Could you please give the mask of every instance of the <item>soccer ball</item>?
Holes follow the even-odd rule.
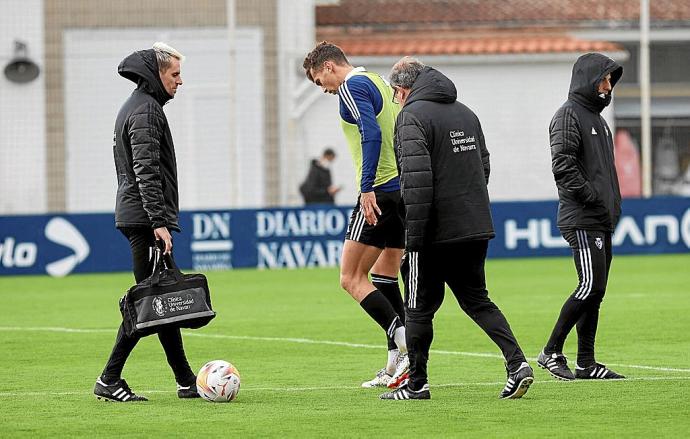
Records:
[[[197,379],[196,383],[198,392],[201,397],[208,401],[215,402],[229,402],[236,398],[240,388],[240,375],[237,369],[231,363],[221,360],[214,360],[207,363],[202,367],[197,375]]]

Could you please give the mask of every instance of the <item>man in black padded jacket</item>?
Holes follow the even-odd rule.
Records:
[[[179,203],[175,151],[169,126],[162,106],[175,96],[178,87],[182,84],[180,66],[183,56],[175,49],[163,43],[155,43],[152,49],[137,51],[125,58],[118,67],[118,74],[138,85],[122,107],[116,119],[113,150],[118,183],[115,217],[116,226],[129,241],[132,253],[134,277],[137,283],[149,276],[153,267],[151,257],[156,240],[164,241],[166,254],[172,250],[171,231],[180,231],[178,223]],[[120,324],[114,347],[106,365],[94,388],[94,394],[100,399],[122,402],[144,401],[148,398],[135,394],[120,375],[129,355],[138,342],[138,338],[128,336]],[[178,385],[177,392],[179,398],[193,398],[198,396],[195,382],[196,378],[187,361],[179,328],[159,331],[158,336]]]
[[[313,204],[334,204],[334,196],[340,189],[339,187],[332,185],[331,165],[336,157],[335,151],[331,148],[326,148],[320,158],[311,161],[308,174],[303,183],[300,185],[299,190],[303,197],[306,205]]]
[[[611,131],[600,113],[610,102],[613,88],[622,75],[623,67],[602,54],[589,53],[580,57],[574,64],[568,99],[554,115],[549,128],[553,171],[559,196],[558,227],[572,249],[579,282],[575,290],[566,301],[549,339],[538,359],[538,364],[556,378],[564,380],[581,379],[620,379],[625,378],[595,361],[594,348],[600,305],[605,293],[612,257],[611,237],[621,214],[621,198],[614,159],[614,149]],[[573,374],[562,351],[566,338],[575,325],[578,337],[578,346],[576,370]]]
[[[489,298],[486,288],[484,266],[489,240],[495,236],[492,221],[487,187],[489,176],[489,155],[478,118],[468,107],[456,101],[457,93],[454,84],[442,73],[407,56],[394,65],[390,75],[395,97],[403,107],[396,120],[395,144],[401,182],[401,192],[405,210],[405,257],[401,269],[405,283],[406,329],[410,363],[410,377],[408,382],[394,391],[381,395],[381,399],[430,399],[427,375],[427,363],[433,335],[432,319],[444,300],[445,284],[449,286],[461,307],[501,349],[506,362],[508,381],[498,397],[512,399],[523,397],[533,380],[533,373],[502,312]]]

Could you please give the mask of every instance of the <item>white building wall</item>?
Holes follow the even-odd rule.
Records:
[[[45,114],[45,78],[43,12],[43,0],[3,0],[0,16],[0,214],[42,213],[46,210]],[[35,62],[41,70],[40,74],[33,82],[21,84],[10,82],[3,73],[6,65],[13,59],[14,40],[19,40],[27,44],[29,58]]]
[[[556,199],[557,193],[551,170],[548,128],[553,114],[567,98],[572,66],[579,54],[560,54],[516,57],[499,56],[491,57],[418,57],[421,61],[442,71],[456,84],[460,101],[469,106],[479,116],[491,156],[491,175],[489,189],[492,201]],[[317,156],[325,144],[333,145],[339,156],[335,163],[334,180],[336,184],[345,184],[337,199],[338,204],[353,204],[357,191],[354,182],[354,173],[345,140],[339,127],[337,97],[321,94],[303,115],[301,122],[306,156]],[[386,77],[397,58],[352,58],[353,65],[362,65]],[[613,129],[613,114],[609,108],[603,115]]]
[[[234,52],[226,38],[227,29],[197,29],[136,29],[68,30],[65,34],[65,105],[67,168],[67,207],[70,212],[111,211],[114,204],[115,182],[111,149],[115,114],[134,86],[116,74],[116,66],[124,56],[157,40],[169,41],[188,56],[183,68],[184,84],[175,100],[166,106],[178,152],[182,208],[258,207],[264,204],[264,74],[261,61],[263,38],[260,28],[236,29]],[[461,101],[474,110],[481,120],[492,157],[492,175],[489,188],[493,200],[531,200],[556,198],[551,170],[547,127],[553,114],[566,98],[572,65],[578,54],[477,57],[420,57],[423,61],[440,69],[456,83]],[[297,188],[306,174],[309,162],[327,146],[334,148],[338,156],[333,167],[334,183],[344,188],[335,198],[338,204],[351,205],[357,194],[352,163],[339,123],[337,97],[324,94],[304,78],[300,62],[313,45],[311,8],[290,12],[281,1],[280,42],[281,64],[280,127],[281,204],[296,205],[302,202]],[[36,213],[45,212],[45,85],[43,73],[31,84],[17,85],[0,76],[0,213]],[[9,63],[14,38],[28,42],[30,56],[43,68],[42,0],[14,1],[11,15],[0,14],[0,62]],[[386,75],[397,58],[353,58],[353,63]],[[218,56],[235,53],[238,58],[233,70],[236,82],[229,84],[230,57]],[[235,105],[235,128],[226,122],[231,116],[230,105]],[[604,115],[613,126],[610,108]]]
[[[176,147],[181,209],[207,209],[263,205],[263,114],[262,37],[260,29],[236,29],[234,37],[239,47],[235,53],[238,63],[231,64],[232,52],[226,28],[165,29],[136,29],[68,30],[65,35],[65,106],[67,165],[67,207],[70,212],[112,211],[114,207],[116,184],[112,153],[113,129],[117,112],[135,86],[117,74],[117,66],[122,59],[135,50],[151,47],[153,41],[166,41],[187,56],[182,69],[183,83],[175,98],[164,106]],[[237,126],[231,127],[231,107],[234,103]],[[235,81],[231,83],[228,74],[232,68]]]
[[[308,99],[313,99],[313,103],[305,112],[300,121],[299,130],[302,146],[299,163],[295,165],[299,176],[302,180],[306,177],[311,159],[320,157],[325,147],[331,147],[336,153],[336,158],[332,165],[331,169],[333,184],[342,188],[335,198],[336,204],[353,205],[356,199],[358,188],[356,187],[354,166],[340,123],[338,97],[333,95],[323,93],[321,89],[312,84],[309,92]],[[300,199],[296,187],[293,187],[294,199]]]
[[[235,94],[230,98],[234,100],[234,137],[236,145],[234,149],[233,161],[236,178],[232,179],[236,191],[233,207],[262,207],[265,202],[265,143],[264,124],[265,110],[264,87],[263,40],[264,36],[261,28],[235,27],[235,53],[234,80],[230,88]]]
[[[303,142],[304,128],[300,123],[301,115],[298,107],[304,92],[310,92],[304,86],[305,75],[302,66],[305,55],[314,48],[315,25],[315,13],[314,0],[301,0],[297,2],[289,0],[278,0],[278,54],[280,102],[279,106],[279,139],[280,205],[299,205],[302,201],[297,189],[304,177],[303,173],[305,158],[305,146]]]
[[[513,62],[489,65],[441,65],[437,67],[453,80],[458,90],[459,100],[469,106],[479,117],[491,157],[491,174],[489,188],[491,199],[496,201],[513,200],[533,200],[557,198],[557,193],[551,170],[551,160],[548,128],[553,115],[566,99],[570,80],[572,63],[545,62],[541,63]]]

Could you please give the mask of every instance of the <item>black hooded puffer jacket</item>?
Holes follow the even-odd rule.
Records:
[[[598,85],[607,74],[611,74],[611,84],[613,88],[622,75],[622,66],[606,56],[596,53],[590,53],[580,57],[574,65],[568,99],[555,114],[549,127],[552,162],[552,168],[559,194],[558,227],[562,230],[580,229],[613,232],[621,215],[621,197],[614,159],[614,150],[612,134],[606,122],[599,113],[610,103],[611,93],[602,96],[598,92]]]
[[[178,216],[179,211],[178,190],[175,150],[167,119],[163,111],[162,107],[171,97],[165,90],[159,76],[157,60],[153,48],[132,53],[121,62],[118,68],[118,74],[138,84],[136,88],[120,110],[116,120],[113,149],[118,182],[115,216],[116,227],[167,227],[172,230],[179,231]]]
[[[425,67],[412,86],[410,94],[396,121],[395,147],[401,183],[401,193],[405,209],[406,251],[417,251],[432,245],[493,238],[495,234],[493,229],[487,185],[489,176],[489,155],[480,123],[476,115],[468,107],[456,101],[457,93],[453,82],[438,71],[430,67]]]
[[[318,160],[314,159],[311,162],[308,174],[304,182],[300,185],[299,189],[303,197],[306,204],[317,204],[321,203],[334,204],[334,196],[327,191],[332,184],[331,170],[323,167]]]

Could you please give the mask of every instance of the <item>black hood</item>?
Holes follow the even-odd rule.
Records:
[[[452,103],[456,101],[457,97],[457,91],[455,86],[452,81],[440,72],[431,67],[424,67],[424,68],[415,81],[412,86],[410,94],[405,103],[406,106],[415,101],[422,100],[441,103]]]
[[[142,90],[154,97],[160,105],[164,105],[171,97],[165,90],[159,75],[157,60],[153,49],[147,49],[134,52],[128,56],[119,64],[118,69],[119,74],[137,84],[137,89]]]
[[[578,58],[573,67],[570,87],[568,97],[586,107],[592,111],[599,113],[610,103],[613,89],[621,77],[623,72],[623,68],[613,60],[604,55],[597,53],[588,53]],[[599,84],[605,76],[610,73],[611,75],[611,84],[612,88],[611,93],[603,97],[597,92]]]

